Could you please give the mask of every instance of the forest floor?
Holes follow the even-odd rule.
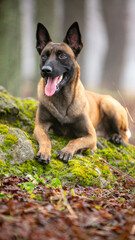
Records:
[[[80,239],[85,240],[89,239],[96,240],[135,240],[135,189],[133,185],[129,180],[123,181],[119,177],[119,184],[115,184],[113,188],[109,189],[104,189],[93,187],[83,187],[76,185],[69,187],[63,186],[60,188],[47,187],[44,183],[41,182],[35,187],[30,183],[27,177],[11,176],[0,180],[0,240],[41,240],[45,239],[60,240],[76,240]]]

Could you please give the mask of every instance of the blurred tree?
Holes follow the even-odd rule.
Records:
[[[21,25],[21,32],[20,30],[21,36],[21,83],[21,96],[25,97],[33,95],[33,89],[35,73],[36,59],[35,54],[37,53],[34,51],[35,47],[35,27],[34,23],[35,11],[35,0],[22,0],[24,1],[20,1]]]
[[[64,33],[63,39],[68,29],[73,22],[77,21],[79,24],[80,29],[82,37],[82,43],[83,41],[84,37],[85,16],[85,1],[83,0],[64,0],[64,17],[65,15],[64,22]],[[86,84],[83,81],[83,63],[83,53],[84,55],[83,48],[81,52],[81,53],[78,58],[78,61],[81,68],[81,79],[84,84]]]
[[[4,86],[7,90],[14,94],[19,96],[20,94],[20,74],[19,76],[20,70],[20,27],[19,6],[19,1],[17,0],[11,0],[13,1],[8,0],[4,1],[1,0],[0,3],[0,74],[1,72],[0,80],[0,84]]]
[[[121,76],[123,69],[124,58],[125,50],[126,39],[127,27],[126,23],[127,5],[127,0],[101,0],[102,6],[103,15],[105,22],[108,36],[109,44],[108,50],[107,54],[103,71],[102,80],[101,85],[103,89],[107,88],[111,90],[116,90],[116,88],[120,86]]]
[[[84,23],[84,19],[85,1],[83,0],[64,0],[64,9],[65,7],[64,12],[65,13],[64,16],[65,16],[64,21],[64,28],[67,32],[67,30],[73,22],[78,21],[79,25],[81,29],[82,35],[83,33]]]

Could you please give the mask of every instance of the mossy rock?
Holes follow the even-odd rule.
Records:
[[[18,165],[18,160],[13,163],[14,156],[12,159],[10,152],[5,160],[3,150],[3,158],[1,154],[0,161],[0,172],[1,176],[6,176],[12,174],[16,174],[22,176],[26,175],[30,177],[30,179],[44,178],[46,182],[56,186],[60,184],[64,185],[70,185],[77,184],[81,185],[86,186],[92,185],[102,187],[110,187],[117,181],[117,177],[112,169],[105,162],[105,161],[125,173],[129,175],[133,178],[135,177],[135,147],[131,145],[127,147],[117,146],[99,137],[99,147],[95,153],[93,154],[88,150],[82,154],[76,154],[72,160],[69,160],[68,164],[66,164],[57,159],[56,155],[58,150],[62,148],[67,144],[70,139],[62,137],[55,136],[52,132],[49,133],[52,145],[52,155],[51,162],[47,165],[43,165],[39,163],[31,157],[27,158],[25,162]],[[38,102],[33,99],[22,99],[16,98],[8,94],[7,92],[0,89],[0,93],[3,99],[3,102],[10,102],[10,109],[6,109],[5,105],[3,104],[3,110],[0,114],[1,116],[0,135],[6,136],[1,144],[4,151],[4,148],[3,143],[12,148],[16,145],[19,140],[19,136],[15,134],[16,138],[12,138],[10,134],[12,134],[13,127],[17,127],[15,131],[20,128],[26,131],[22,133],[27,135],[27,140],[31,139],[34,152],[38,151],[38,145],[34,138],[33,133],[36,110]],[[16,114],[13,110],[14,107],[20,111]],[[124,175],[122,175],[121,179],[124,180]],[[1,125],[4,123],[6,125]],[[11,128],[11,131],[8,130]]]
[[[17,128],[12,128],[5,125],[0,124],[0,156],[1,162],[6,163],[7,163],[11,166],[14,164],[21,164],[25,162],[25,161],[29,159],[33,159],[35,154],[34,153],[34,149],[32,145],[32,143],[29,139],[28,135],[23,131]]]
[[[25,99],[21,99],[16,97],[14,97],[7,92],[4,88],[0,86],[0,122],[1,124],[5,124],[12,127],[16,127],[21,129],[29,133],[32,133],[33,131],[35,119],[36,111],[38,103],[39,102],[34,99],[30,98]]]

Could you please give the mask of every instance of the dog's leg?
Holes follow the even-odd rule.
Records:
[[[128,144],[128,137],[127,133],[128,129],[128,124],[127,113],[125,109],[123,108],[121,104],[111,97],[110,96],[106,96],[102,99],[101,104],[101,109],[103,116],[103,123],[108,136],[108,139],[112,142],[116,144],[119,144],[126,145],[127,142]]]
[[[38,161],[44,163],[44,164],[48,164],[50,162],[51,156],[51,143],[47,135],[48,130],[50,127],[50,123],[46,123],[42,124],[38,121],[38,116],[37,118],[38,113],[38,109],[37,111],[35,125],[34,133],[35,137],[39,144],[39,150],[36,156],[36,159],[38,159]]]
[[[89,135],[89,136],[84,137],[69,141],[69,142],[66,146],[66,147],[61,150],[58,151],[57,157],[61,160],[63,160],[63,162],[68,162],[68,160],[72,159],[74,154],[79,150],[82,149],[86,150],[85,149],[97,150],[96,149],[96,140],[93,139],[93,136]]]
[[[79,150],[83,150],[87,149],[94,150],[92,151],[96,150],[96,141],[97,141],[95,129],[89,119],[87,122],[88,123],[89,121],[89,124],[87,126],[88,130],[88,134],[86,136],[82,137],[69,141],[69,142],[66,146],[66,147],[59,151],[58,152],[57,157],[64,162],[68,162],[68,160],[72,159],[74,154]],[[79,132],[77,133],[81,132],[81,124],[78,122],[76,128],[77,126],[76,130]],[[85,134],[84,135],[86,134],[86,129],[84,130]],[[79,127],[80,125],[80,128],[77,127]]]

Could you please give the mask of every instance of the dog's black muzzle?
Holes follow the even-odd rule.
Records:
[[[67,68],[66,67],[62,65],[57,63],[58,62],[51,62],[47,64],[45,64],[45,65],[41,67],[41,76],[44,78],[49,77],[54,78],[61,75],[66,72],[67,72]]]

